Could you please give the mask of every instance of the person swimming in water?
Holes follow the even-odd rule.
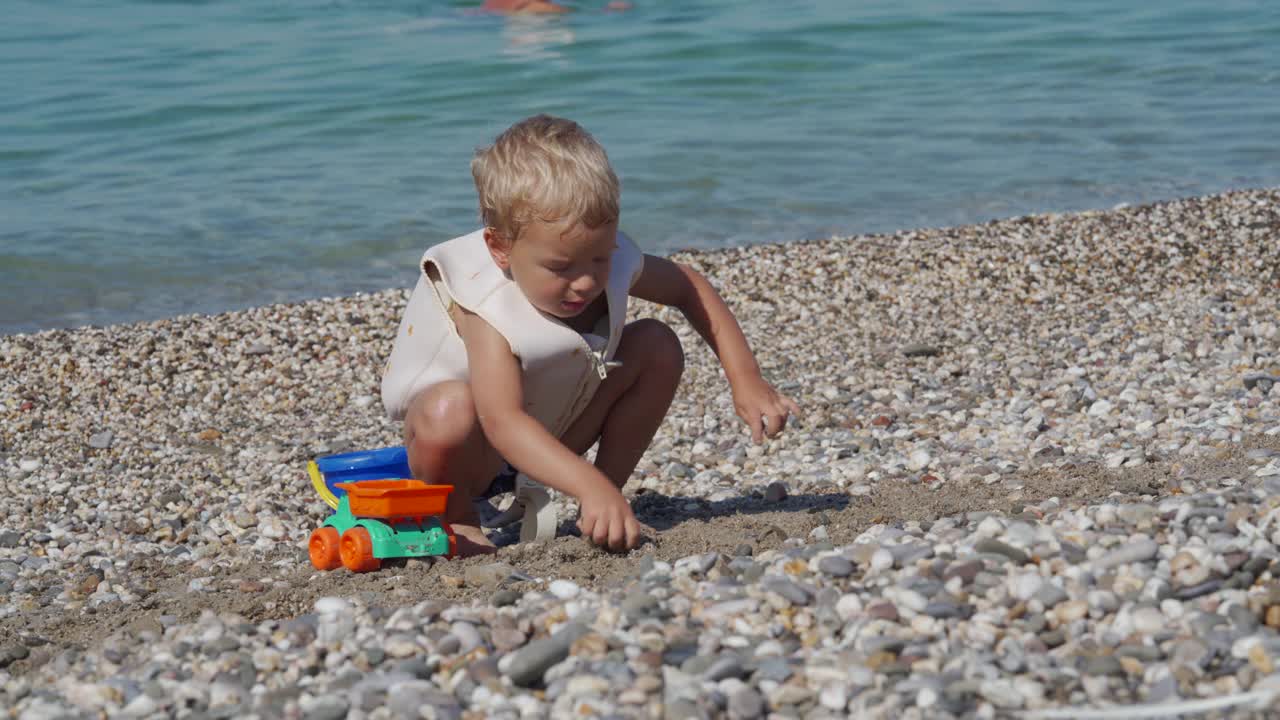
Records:
[[[485,0],[480,11],[501,14],[546,14],[571,12],[571,8],[550,0]],[[623,0],[613,0],[605,6],[605,10],[618,11],[631,9],[631,4]]]
[[[481,8],[482,11],[503,14],[532,13],[536,14],[551,13],[561,13],[568,12],[569,8],[554,2],[546,0],[485,0]]]

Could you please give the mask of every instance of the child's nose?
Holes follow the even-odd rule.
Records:
[[[599,280],[592,274],[584,274],[575,279],[571,284],[571,288],[575,293],[582,294],[586,294],[596,289],[599,284]]]

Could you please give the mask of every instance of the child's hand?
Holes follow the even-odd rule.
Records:
[[[754,444],[760,444],[766,436],[772,437],[778,434],[785,426],[789,415],[798,415],[800,411],[796,403],[778,391],[762,378],[757,378],[732,389],[735,409],[739,417],[748,425]]]
[[[610,483],[607,488],[580,497],[581,511],[578,525],[583,538],[596,545],[606,547],[612,551],[630,550],[638,545],[640,536],[640,527],[625,497]]]

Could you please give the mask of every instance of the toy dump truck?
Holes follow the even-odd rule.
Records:
[[[334,511],[310,536],[309,555],[314,568],[326,571],[343,566],[355,573],[378,570],[383,559],[434,556],[452,556],[456,551],[456,539],[450,526],[442,520],[452,485],[432,485],[413,479],[403,446],[323,457],[308,463],[308,473],[317,492]]]

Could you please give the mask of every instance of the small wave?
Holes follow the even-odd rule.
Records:
[[[420,18],[387,26],[382,29],[385,34],[396,35],[405,35],[429,32],[454,24],[453,20],[445,18]]]

